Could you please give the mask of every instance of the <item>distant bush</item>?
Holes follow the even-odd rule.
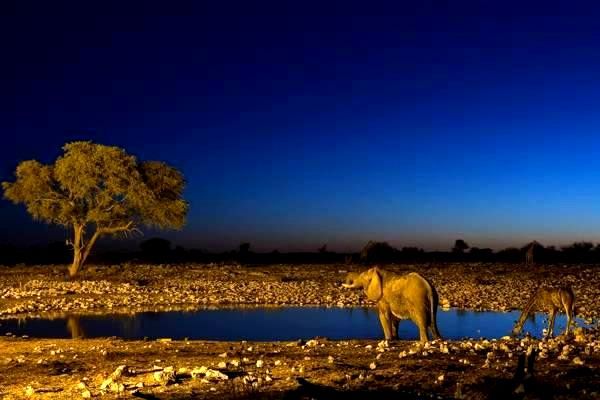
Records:
[[[144,260],[148,262],[163,263],[168,262],[171,257],[171,253],[172,251],[171,246],[172,246],[170,241],[166,239],[156,237],[144,241],[140,243],[141,255]]]
[[[390,245],[386,242],[369,241],[362,250],[360,254],[360,258],[361,262],[366,263],[387,263],[395,261],[398,257],[399,251]]]

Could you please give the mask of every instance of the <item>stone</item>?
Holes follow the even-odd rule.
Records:
[[[193,379],[205,379],[209,381],[212,380],[228,380],[229,378],[227,375],[217,370],[210,369],[204,366],[199,367],[195,368],[191,371],[191,375]]]
[[[154,372],[153,376],[155,381],[163,386],[166,386],[172,384],[176,382],[176,374],[174,370],[174,367],[170,366],[165,368],[161,371]]]
[[[584,365],[584,362],[580,357],[576,356],[578,357],[573,358],[572,362],[577,365]]]
[[[104,391],[109,389],[112,383],[113,383],[113,379],[110,377],[101,382],[100,389]]]
[[[209,380],[228,380],[229,378],[227,375],[219,371],[211,369],[208,369],[205,374],[205,378]]]
[[[195,379],[199,378],[204,376],[207,370],[207,368],[203,366],[201,367],[197,367],[193,369],[192,368],[191,375],[194,380]]]

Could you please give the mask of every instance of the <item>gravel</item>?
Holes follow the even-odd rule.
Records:
[[[70,280],[65,277],[66,266],[0,267],[0,318],[43,315],[49,313],[76,313],[107,312],[125,310],[129,312],[146,311],[190,310],[216,306],[329,306],[339,307],[364,306],[369,304],[360,292],[340,289],[340,283],[348,270],[364,270],[364,266],[330,265],[280,265],[243,267],[236,265],[120,265],[105,267],[89,266],[77,280]],[[400,273],[416,271],[431,280],[439,294],[441,308],[455,307],[466,309],[502,311],[520,308],[540,284],[571,285],[576,295],[576,313],[587,320],[596,320],[600,315],[600,267],[595,265],[549,266],[525,267],[521,265],[497,264],[433,264],[429,265],[391,265],[382,267]]]

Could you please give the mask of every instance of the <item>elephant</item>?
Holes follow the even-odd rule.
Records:
[[[373,267],[361,273],[349,272],[342,286],[347,289],[363,289],[368,299],[377,303],[379,317],[386,340],[398,339],[398,324],[401,319],[410,319],[418,326],[421,343],[428,340],[427,331],[429,327],[433,339],[441,339],[436,320],[438,301],[438,295],[433,285],[420,275],[414,272],[402,275],[383,270],[377,267]]]

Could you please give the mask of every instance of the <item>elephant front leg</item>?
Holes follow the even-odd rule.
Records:
[[[392,325],[391,314],[389,310],[384,307],[379,306],[379,317],[384,333],[385,339],[388,340],[392,340],[393,336],[392,334],[393,330]]]

